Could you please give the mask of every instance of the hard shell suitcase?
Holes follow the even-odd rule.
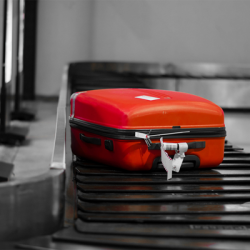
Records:
[[[71,97],[71,112],[70,116],[71,136],[71,145],[73,154],[77,156],[93,160],[108,165],[134,171],[142,171],[154,169],[162,159],[162,153],[165,149],[167,157],[171,160],[178,152],[183,142],[186,146],[186,150],[184,160],[193,162],[194,166],[202,168],[218,166],[222,162],[224,155],[224,145],[226,133],[224,122],[224,114],[222,109],[210,101],[197,96],[185,93],[164,90],[146,89],[104,89],[102,90],[94,90],[74,93]],[[160,143],[160,138],[164,139]]]

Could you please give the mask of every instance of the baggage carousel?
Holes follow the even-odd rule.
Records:
[[[91,249],[186,249],[249,249],[250,243],[250,153],[245,152],[243,148],[226,141],[223,162],[215,168],[205,169],[193,169],[189,165],[178,173],[173,173],[172,180],[167,180],[166,173],[161,164],[153,172],[130,172],[107,166],[73,156],[70,149],[70,128],[68,123],[69,111],[69,98],[72,92],[107,87],[125,87],[129,81],[130,87],[145,87],[142,78],[167,77],[176,77],[177,69],[172,65],[111,63],[73,63],[65,68],[58,108],[55,146],[50,171],[57,170],[61,186],[62,170],[66,175],[65,196],[64,211],[64,219],[60,214],[56,223],[57,229],[60,221],[65,225],[53,234],[18,242],[15,247],[21,249],[78,249],[82,248]],[[223,68],[216,77],[228,77],[229,72]],[[211,79],[214,75],[202,75]],[[250,75],[244,71],[247,80]],[[238,71],[234,76],[239,77]],[[63,189],[57,187],[57,191]],[[231,76],[235,73],[231,71]],[[121,77],[124,73],[126,77]]]

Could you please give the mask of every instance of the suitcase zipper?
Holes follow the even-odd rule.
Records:
[[[69,117],[70,127],[75,127],[86,131],[92,133],[106,137],[117,139],[136,140],[141,140],[141,138],[135,137],[135,132],[138,132],[150,135],[155,139],[159,139],[160,137],[167,138],[199,138],[220,137],[226,137],[226,132],[225,127],[211,128],[188,128],[182,129],[184,128],[161,129],[147,129],[149,130],[141,129],[136,130],[120,129],[112,128],[99,125],[88,122],[73,117]],[[166,135],[160,136],[160,134],[166,134],[169,133],[175,133],[171,135]],[[187,131],[185,132],[190,131],[188,133],[182,133]],[[178,132],[183,132],[181,133],[176,133]]]

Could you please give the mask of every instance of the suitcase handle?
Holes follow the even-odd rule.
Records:
[[[206,144],[206,142],[204,141],[196,141],[198,142],[193,142],[187,143],[188,145],[188,149],[201,149],[205,148]],[[152,143],[148,148],[148,150],[160,150],[161,146],[161,144],[159,143]]]
[[[200,160],[198,156],[194,155],[186,155],[183,161],[183,163],[182,168],[187,169],[195,169],[199,168],[200,164]],[[163,168],[162,165],[161,161],[161,157],[156,157],[153,162],[151,170],[155,170],[159,168]]]
[[[93,144],[97,145],[101,145],[101,139],[99,138],[88,137],[83,134],[80,134],[80,139],[84,142]]]

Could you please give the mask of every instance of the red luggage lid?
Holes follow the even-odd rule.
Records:
[[[83,92],[79,92],[72,98],[75,101],[74,108],[71,99],[71,116],[73,111],[73,117],[88,122],[108,127],[120,129],[167,129],[177,125],[183,128],[224,127],[224,113],[222,109],[212,102],[201,97],[186,93],[173,91],[150,89],[103,89],[99,90],[94,90]]]

